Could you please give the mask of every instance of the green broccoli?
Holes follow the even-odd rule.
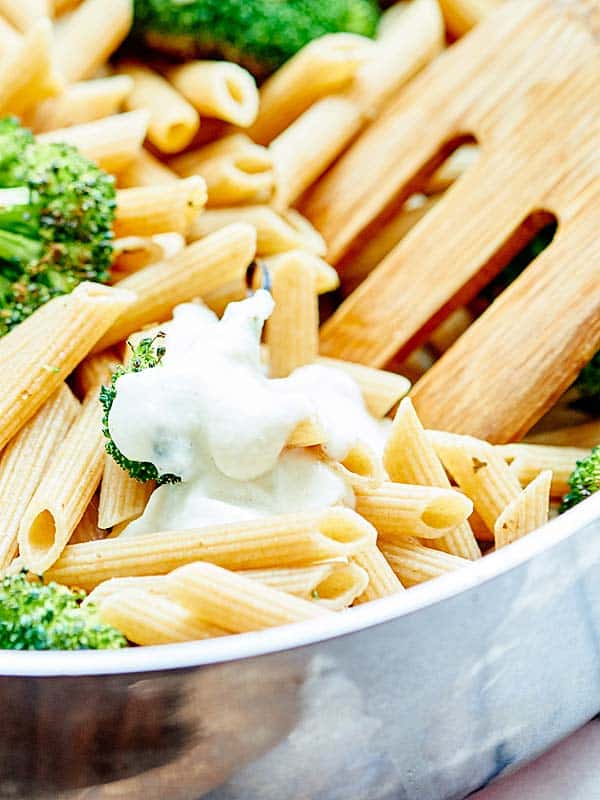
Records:
[[[83,156],[74,148],[65,144],[36,142],[30,132],[20,127],[16,119],[6,118],[0,120],[0,337],[53,297],[69,292],[83,280],[107,282],[112,258],[112,229],[116,204],[115,180]]]
[[[560,513],[562,513],[585,499],[600,490],[600,444],[592,449],[591,454],[585,458],[577,461],[576,466],[569,479],[569,483],[570,491],[564,496],[560,509]]]
[[[583,404],[591,411],[600,411],[600,350],[583,369],[580,373],[575,385]]]
[[[159,366],[165,353],[165,348],[156,342],[163,338],[164,334],[160,332],[155,337],[142,339],[134,348],[129,342],[132,352],[131,357],[126,367],[118,367],[113,374],[110,386],[101,386],[100,401],[104,409],[103,422],[103,433],[107,440],[105,447],[106,451],[121,468],[128,472],[131,477],[140,482],[155,480],[159,484],[180,482],[180,477],[170,474],[160,475],[155,465],[149,462],[134,461],[126,458],[113,441],[109,429],[109,414],[118,390],[117,384],[120,377],[125,374],[139,372],[145,369],[152,368]]]
[[[93,604],[82,606],[81,602],[85,596],[85,592],[73,591],[57,583],[44,584],[39,580],[31,580],[23,573],[5,577],[0,582],[0,650],[58,650],[115,649],[127,646],[126,638],[116,629],[101,622],[98,610]]]
[[[260,77],[272,72],[310,41],[325,34],[344,31],[373,36],[379,19],[379,10],[375,0],[255,0],[135,0],[135,10],[133,35],[151,47],[185,58],[201,56],[218,56],[240,63]]]

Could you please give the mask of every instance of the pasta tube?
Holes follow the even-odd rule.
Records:
[[[115,236],[126,236],[130,235],[147,236],[160,233],[175,232],[185,234],[190,224],[202,209],[207,200],[206,185],[202,177],[195,176],[167,185],[147,186],[117,190],[117,207],[114,228]]]
[[[389,482],[385,482],[376,488],[357,495],[356,502],[356,510],[376,528],[381,538],[393,540],[404,539],[408,536],[431,539],[439,538],[442,533],[464,523],[473,511],[473,503],[469,498],[454,489],[430,487]]]
[[[189,246],[172,259],[148,266],[126,277],[116,285],[120,289],[126,289],[135,293],[137,299],[103,336],[96,346],[96,352],[126,338],[129,334],[142,328],[149,323],[162,321],[169,317],[173,306],[200,297],[221,285],[241,277],[254,257],[255,247],[255,232],[250,226],[239,224],[229,226]]]
[[[18,537],[19,551],[27,568],[40,576],[57,560],[81,519],[97,488],[102,474],[103,457],[102,409],[96,393],[92,391],[85,400],[81,412],[57,450],[50,469],[46,472],[27,507],[20,524]]]
[[[272,378],[285,377],[298,367],[311,363],[316,358],[318,351],[318,333],[319,321],[318,298],[316,287],[315,272],[312,265],[306,263],[301,254],[296,257],[292,251],[279,265],[272,277],[272,291],[275,307],[266,327],[266,341],[269,348],[270,371]]]
[[[352,81],[359,67],[371,58],[376,50],[374,43],[365,37],[348,33],[337,33],[323,36],[307,44],[260,86],[260,109],[257,120],[247,133],[259,144],[267,145],[318,99],[343,89]]]
[[[10,23],[22,32],[27,32],[29,28],[35,25],[40,18],[48,17],[50,12],[48,0],[0,0],[0,14],[7,18]]]
[[[198,562],[181,567],[170,573],[167,579],[169,596],[190,611],[195,617],[234,633],[247,632],[314,618],[331,613],[322,606],[279,591],[243,576],[211,564]]]
[[[390,566],[385,557],[377,545],[373,545],[352,557],[352,561],[367,574],[368,580],[361,595],[357,599],[358,604],[396,594],[403,591],[404,587]]]
[[[73,375],[71,383],[78,397],[82,399],[92,390],[98,391],[103,384],[108,384],[116,367],[121,363],[116,355],[109,351],[105,351],[85,358],[78,366]]]
[[[436,171],[432,174],[427,183],[424,190],[426,194],[430,195],[445,191],[451,185],[475,163],[480,155],[480,151],[478,145],[474,144],[465,144],[456,149]]]
[[[4,571],[16,553],[18,529],[25,510],[34,492],[52,460],[55,451],[64,438],[79,411],[79,405],[66,384],[62,383],[56,391],[11,441],[5,449],[0,460],[0,572]]]
[[[119,64],[119,72],[129,77],[133,82],[133,88],[126,100],[126,108],[131,111],[139,109],[146,110],[149,114],[149,121],[147,135],[150,142],[163,153],[176,153],[185,148],[193,139],[200,125],[200,118],[194,107],[167,81],[160,75],[139,62],[126,61]]]
[[[130,236],[118,239],[113,242],[113,248],[114,258],[111,275],[114,282],[118,282],[128,274],[137,271],[150,264],[169,259],[179,255],[185,247],[186,240],[180,233],[174,232],[156,234],[150,237]]]
[[[117,113],[121,109],[124,100],[134,86],[128,76],[116,75],[104,78],[76,83],[66,87],[60,94],[36,105],[26,117],[27,124],[37,133],[44,132],[98,120]]]
[[[551,494],[555,497],[560,497],[569,491],[569,478],[576,465],[576,461],[587,457],[590,453],[589,449],[577,447],[567,447],[522,443],[516,444],[499,445],[494,448],[501,456],[509,462],[511,470],[521,485],[526,485],[536,478],[543,471],[548,470],[552,471]]]
[[[384,466],[391,480],[397,482],[445,488],[450,488],[450,483],[443,467],[416,414],[412,402],[408,397],[400,402],[384,452]],[[452,554],[466,558],[475,559],[481,555],[478,545],[468,523],[464,522],[436,541],[435,545]]]
[[[496,520],[494,528],[494,536],[496,549],[510,543],[545,524],[548,519],[552,474],[551,470],[544,470],[538,474],[516,498],[511,501],[500,514]]]
[[[470,562],[466,559],[439,550],[424,546],[413,540],[409,540],[401,544],[385,542],[380,545],[384,556],[399,579],[405,587],[410,587],[467,566]]]
[[[600,442],[600,419],[580,424],[548,431],[528,435],[526,440],[528,443],[558,446],[568,446],[580,448],[591,448]]]
[[[360,387],[366,404],[369,410],[375,417],[382,418],[387,414],[410,389],[410,382],[403,376],[395,373],[377,369],[360,364],[337,359],[318,356],[315,362],[326,366],[342,370],[356,381]]]
[[[60,386],[64,380],[89,351],[97,340],[127,306],[131,304],[135,296],[129,292],[89,283],[82,283],[72,293],[51,300],[0,340],[0,364],[3,368],[3,389],[0,395],[0,450]]]
[[[123,188],[127,188],[141,186],[146,186],[167,185],[178,180],[178,176],[164,164],[156,158],[144,148],[141,148],[127,166],[119,172],[118,179],[118,185]]]
[[[226,632],[216,626],[208,624],[198,619],[197,615],[170,599],[141,589],[125,589],[119,592],[110,594],[99,603],[100,617],[104,623],[112,625],[122,632],[130,642],[139,645],[156,645],[199,640],[224,635]]]
[[[129,32],[133,19],[133,0],[112,0],[108,10],[105,0],[84,0],[73,12],[56,26],[55,58],[58,69],[69,83],[91,77],[96,71],[120,45]]]
[[[142,483],[131,478],[109,455],[105,453],[98,513],[98,526],[104,530],[108,530],[119,524],[130,521],[141,515],[154,488],[154,483],[150,481]]]
[[[500,454],[488,443],[474,437],[435,431],[429,431],[428,436],[444,465],[458,484],[474,502],[475,508],[488,527],[493,530],[497,518],[506,506],[518,496],[521,490],[520,483]]]
[[[249,72],[236,64],[222,61],[189,61],[181,65],[170,68],[167,72],[167,76],[173,85],[192,105],[200,114],[228,122],[241,127],[247,127],[255,121],[259,107],[259,98],[255,80]]]
[[[75,146],[87,157],[96,162],[108,172],[117,173],[129,164],[139,154],[146,132],[149,117],[145,111],[137,111],[118,114],[96,121],[50,131],[42,134],[38,137],[38,141],[63,142]]]
[[[350,509],[332,508],[317,514],[311,513],[295,514],[190,530],[122,537],[67,547],[58,561],[47,573],[46,579],[90,589],[110,578],[143,575],[161,575],[192,561],[203,560],[234,570],[309,565],[319,561],[355,554],[376,541],[376,533],[371,525]]]

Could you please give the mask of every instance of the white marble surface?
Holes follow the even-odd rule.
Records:
[[[472,800],[600,800],[600,720],[595,720],[544,755],[519,771],[482,791],[472,795]]]

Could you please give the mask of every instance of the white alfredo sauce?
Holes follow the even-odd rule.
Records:
[[[142,516],[128,525],[122,535],[199,527],[203,525],[246,520],[281,513],[314,510],[337,504],[353,505],[353,493],[344,478],[310,450],[285,448],[286,443],[299,422],[311,418],[326,432],[325,453],[341,461],[358,439],[379,450],[383,440],[383,424],[368,413],[357,384],[341,371],[315,364],[301,368],[285,379],[267,379],[260,362],[260,336],[265,321],[274,309],[271,294],[262,290],[246,300],[229,305],[221,320],[203,305],[187,303],[174,309],[173,320],[164,326],[166,354],[158,367],[120,376],[108,421],[110,433],[117,447],[129,459],[152,462],[160,473],[181,476],[181,483],[162,485],[153,493]]]

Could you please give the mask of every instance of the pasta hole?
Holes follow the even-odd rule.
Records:
[[[421,515],[421,519],[424,524],[431,528],[438,529],[446,529],[457,525],[464,521],[468,515],[469,509],[469,504],[467,499],[459,494],[455,496],[449,496],[432,500]]]
[[[169,143],[169,147],[176,151],[188,144],[190,136],[190,130],[188,125],[182,122],[170,124],[167,130],[166,139]]]
[[[232,78],[226,79],[226,87],[229,94],[231,98],[235,103],[239,104],[243,104],[244,98],[244,94],[242,90],[237,81]]]
[[[56,533],[56,526],[54,517],[50,511],[45,509],[34,518],[29,531],[29,541],[30,545],[33,550],[47,551],[54,545]]]

